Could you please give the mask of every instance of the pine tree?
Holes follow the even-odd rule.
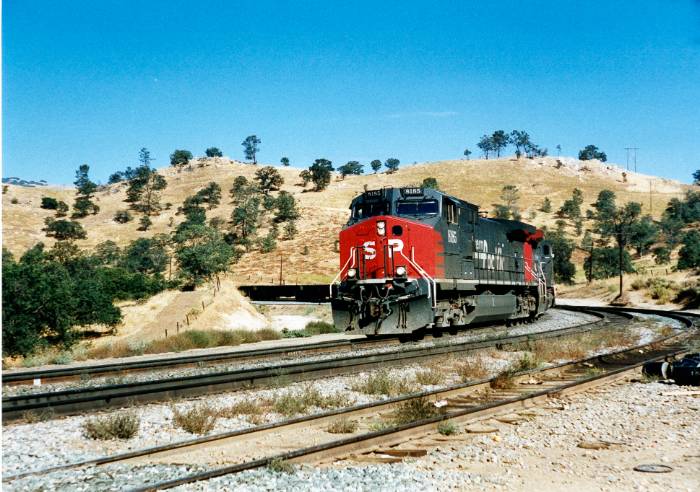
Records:
[[[99,208],[92,200],[94,194],[97,189],[97,185],[89,179],[89,166],[83,163],[76,172],[76,179],[74,183],[76,187],[76,199],[73,207],[74,211],[71,218],[82,218],[86,216],[90,213],[94,214],[98,213]]]
[[[252,160],[254,165],[257,164],[256,156],[259,150],[259,145],[262,141],[255,135],[250,135],[241,143],[244,148],[244,152],[246,160]]]

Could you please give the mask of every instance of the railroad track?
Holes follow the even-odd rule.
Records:
[[[546,368],[520,372],[512,376],[512,388],[490,390],[494,379],[487,379],[399,397],[392,399],[222,434],[121,454],[9,477],[3,481],[9,482],[30,475],[44,474],[59,470],[119,462],[132,464],[159,463],[191,463],[203,456],[221,458],[220,450],[225,450],[225,457],[231,465],[143,487],[140,491],[165,489],[265,466],[275,461],[319,463],[338,458],[357,460],[376,452],[400,456],[411,456],[410,452],[397,446],[408,441],[419,443],[423,436],[434,434],[437,423],[447,420],[461,423],[485,418],[535,404],[548,398],[605,384],[626,376],[646,362],[675,356],[687,350],[687,342],[699,339],[698,330],[687,330],[645,344],[604,355],[583,359]],[[399,406],[418,399],[447,402],[440,414],[418,421],[395,425],[376,431],[371,430],[371,422],[382,416],[390,416]],[[294,433],[303,430],[304,436],[321,435],[329,423],[340,418],[355,419],[360,423],[359,434],[340,439],[326,438],[324,442],[298,448],[299,436]],[[274,436],[275,448],[290,449],[281,453],[256,455],[250,449],[257,449],[266,436]],[[700,315],[672,313],[671,318],[681,320],[688,329],[700,325]]]
[[[192,367],[199,367],[234,362],[240,362],[298,355],[324,353],[345,350],[352,350],[386,344],[399,344],[397,339],[357,339],[355,340],[337,340],[321,342],[310,344],[299,344],[283,347],[277,347],[266,349],[244,350],[153,359],[125,362],[102,364],[94,364],[75,367],[35,370],[28,370],[6,373],[2,374],[2,382],[3,386],[35,384],[35,380],[41,384],[80,380],[88,378],[112,376],[120,376],[140,372]]]
[[[491,347],[498,347],[538,340],[575,334],[607,326],[611,319],[616,319],[620,322],[628,322],[631,316],[619,313],[608,313],[597,321],[584,323],[580,325],[533,334],[491,338],[486,340],[417,347],[400,347],[396,350],[381,353],[339,357],[325,360],[287,363],[268,367],[233,370],[124,384],[118,384],[5,397],[2,401],[2,414],[3,422],[21,419],[27,411],[47,411],[57,416],[74,414],[90,410],[128,406],[138,403],[151,402],[273,384],[282,377],[287,381],[299,381],[344,374],[350,374],[376,368],[424,360],[446,355]],[[596,311],[580,309],[591,314]]]
[[[401,342],[395,336],[375,339],[361,338],[347,340],[334,340],[308,344],[300,344],[264,349],[240,350],[175,357],[144,359],[136,361],[86,365],[49,369],[16,371],[2,373],[2,386],[31,385],[83,380],[99,377],[117,377],[141,372],[177,369],[192,367],[208,367],[228,363],[238,363],[276,358],[356,350],[385,345],[397,345]],[[600,316],[598,311],[582,308],[582,312]],[[480,329],[471,327],[471,331]]]

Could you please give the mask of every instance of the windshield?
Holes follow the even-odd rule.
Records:
[[[425,200],[423,201],[412,201],[398,202],[397,207],[397,214],[400,215],[420,216],[429,215],[434,215],[438,214],[439,210],[438,202],[435,200]]]
[[[360,203],[354,206],[352,216],[355,219],[362,219],[374,216],[383,215],[389,215],[389,210],[388,203],[384,202],[376,202],[372,203]]]

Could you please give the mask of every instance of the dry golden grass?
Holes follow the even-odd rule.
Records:
[[[427,386],[432,385],[438,385],[444,382],[446,378],[445,374],[442,370],[437,367],[429,367],[424,369],[419,370],[416,372],[415,379],[418,384]]]
[[[653,183],[656,216],[670,198],[680,196],[687,187],[674,181],[628,173],[628,183],[623,183],[621,169],[595,162],[584,163],[589,171],[576,171],[566,165],[558,170],[556,158],[544,158],[536,160],[504,158],[495,160],[443,161],[402,167],[398,172],[350,176],[343,180],[334,178],[328,188],[321,192],[305,192],[297,183],[300,169],[278,167],[285,180],[282,189],[294,194],[303,215],[298,224],[299,234],[294,240],[278,242],[278,250],[268,254],[257,252],[250,253],[233,269],[241,283],[269,283],[278,276],[280,254],[285,258],[283,275],[288,283],[296,282],[305,283],[326,281],[335,274],[338,266],[334,245],[338,232],[347,219],[349,202],[366,187],[370,189],[419,184],[425,177],[434,176],[443,190],[481,206],[485,210],[491,209],[493,203],[498,203],[501,187],[512,183],[515,175],[521,192],[520,207],[524,217],[535,211],[534,223],[552,225],[556,219],[555,215],[537,212],[544,195],[550,197],[555,212],[576,186],[584,192],[584,203],[592,203],[601,189],[608,188],[616,192],[620,201],[636,200],[648,206],[649,180]],[[218,217],[228,221],[233,207],[229,202],[228,192],[235,177],[242,174],[251,180],[259,167],[222,159],[207,159],[201,167],[194,162],[191,170],[160,169],[169,184],[162,194],[162,204],[173,203],[172,207],[153,219],[152,229],[146,232],[138,231],[138,220],[121,225],[112,220],[115,212],[126,208],[124,184],[111,185],[95,195],[101,212],[81,220],[88,233],[88,238],[78,242],[83,247],[91,248],[109,238],[122,245],[134,239],[171,231],[184,218],[174,214],[185,198],[212,181],[219,183],[224,193],[221,205],[207,212],[209,218]],[[40,240],[52,245],[53,240],[46,238],[41,230],[44,218],[54,214],[39,207],[42,196],[52,196],[72,205],[75,192],[70,188],[55,187],[27,188],[9,185],[7,194],[3,195],[3,244],[15,253],[20,253]],[[18,200],[17,204],[10,203],[14,197]],[[310,253],[303,254],[305,245]]]
[[[352,391],[373,395],[381,395],[394,396],[409,393],[415,390],[414,386],[401,377],[393,376],[386,370],[381,370],[356,380],[351,386]]]
[[[309,409],[313,407],[324,409],[344,407],[352,406],[354,400],[346,395],[338,392],[330,395],[324,395],[312,385],[307,385],[300,389],[293,391],[289,391],[275,398],[272,406],[275,411],[285,416],[291,416],[304,413]]]
[[[88,419],[82,423],[83,433],[87,438],[97,440],[120,439],[129,439],[137,434],[140,423],[140,418],[135,414],[131,412],[126,412],[110,415]]]
[[[559,360],[576,360],[585,358],[589,352],[599,349],[615,347],[622,347],[635,345],[638,341],[637,337],[626,330],[612,329],[605,329],[583,334],[572,337],[565,337],[547,340],[540,340],[533,342],[532,347],[533,360],[551,362]]]
[[[555,212],[576,186],[583,191],[584,203],[592,203],[601,189],[608,188],[616,192],[619,201],[637,200],[647,206],[650,179],[654,190],[654,213],[658,216],[670,198],[681,196],[688,187],[678,182],[628,173],[628,182],[622,182],[621,169],[595,162],[585,162],[587,170],[577,171],[566,165],[559,169],[556,158],[524,159],[503,158],[492,160],[456,160],[405,166],[392,175],[384,173],[334,178],[327,189],[321,192],[306,191],[299,185],[299,168],[278,168],[285,181],[282,189],[293,194],[298,201],[301,215],[297,225],[299,233],[293,240],[278,240],[278,249],[271,253],[249,252],[235,265],[216,299],[206,286],[193,292],[165,291],[140,304],[130,303],[123,309],[124,320],[116,335],[105,337],[108,343],[123,338],[133,342],[157,340],[176,333],[177,322],[182,327],[187,314],[197,310],[196,319],[190,319],[190,329],[229,329],[233,323],[252,326],[266,321],[241,299],[233,283],[273,283],[278,280],[280,256],[283,258],[283,278],[286,283],[327,283],[338,271],[338,262],[335,244],[339,232],[347,219],[349,202],[366,188],[414,185],[431,176],[437,179],[441,189],[489,210],[498,201],[502,186],[517,182],[521,197],[519,205],[524,218],[535,224],[553,226],[556,219]],[[175,213],[184,199],[212,181],[217,182],[223,190],[222,204],[207,212],[207,217],[228,220],[233,209],[228,193],[235,176],[242,175],[252,180],[259,167],[219,158],[197,161],[183,171],[168,167],[159,170],[169,182],[161,197],[161,204],[172,203],[171,207],[152,218],[153,226],[148,232],[138,231],[138,219],[123,225],[113,221],[114,213],[125,208],[125,184],[109,185],[94,195],[100,211],[81,220],[89,236],[77,243],[80,247],[90,249],[109,238],[122,246],[135,239],[173,231],[184,217]],[[53,211],[40,209],[42,196],[54,197],[72,205],[74,198],[74,188],[55,186],[30,188],[8,185],[3,201],[3,245],[17,256],[40,241],[50,247],[54,241],[42,233],[45,218],[53,215]],[[544,195],[552,199],[553,213],[545,214],[538,210]],[[615,297],[606,283],[593,294],[604,299]],[[572,290],[570,294],[588,298],[592,288]],[[127,346],[114,346],[114,355],[134,352]],[[576,253],[575,262],[583,261],[583,253]],[[208,307],[201,311],[202,300]]]
[[[336,434],[345,433],[343,434],[354,433],[357,429],[358,425],[357,421],[345,418],[341,418],[330,423],[326,430],[326,431],[330,433]]]
[[[489,374],[489,370],[487,362],[481,355],[477,355],[473,359],[458,363],[455,367],[455,369],[462,382],[466,382],[486,378]]]
[[[88,350],[88,357],[92,359],[114,358],[138,355],[185,351],[186,350],[224,346],[235,346],[245,343],[252,343],[267,340],[281,339],[280,333],[271,329],[265,329],[254,331],[237,329],[228,331],[212,330],[189,330],[169,337],[141,343],[123,340],[118,340],[100,345]]]
[[[240,416],[240,415],[253,416],[261,415],[264,411],[264,407],[267,402],[257,402],[246,400],[241,401],[220,409],[217,411],[217,415],[222,418],[234,418]]]
[[[202,403],[183,411],[178,410],[176,407],[172,407],[173,418],[173,422],[175,426],[184,430],[188,433],[202,435],[211,432],[216,424],[218,416],[217,410],[207,404]]]

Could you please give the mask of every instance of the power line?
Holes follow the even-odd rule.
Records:
[[[625,147],[626,153],[626,163],[627,163],[626,167],[629,172],[630,168],[630,151],[633,151],[633,158],[634,172],[637,172],[637,150],[639,150],[639,148],[635,147]]]

